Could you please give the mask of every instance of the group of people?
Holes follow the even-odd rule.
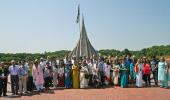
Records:
[[[169,72],[168,74],[169,68],[168,64],[162,56],[158,61],[155,57],[150,60],[145,57],[137,59],[128,55],[120,58],[116,57],[113,61],[110,57],[90,57],[92,58],[84,57],[77,58],[73,57],[71,60],[66,59],[62,59],[58,60],[47,57],[47,59],[41,58],[37,60],[29,62],[24,61],[16,62],[12,59],[10,67],[4,65],[4,61],[0,63],[0,96],[7,96],[7,89],[8,75],[10,75],[11,81],[11,87],[12,95],[21,95],[29,93],[35,91],[40,92],[49,91],[50,87],[59,88],[57,87],[70,88],[97,88],[109,86],[121,86],[123,89],[131,85],[131,84],[137,87],[151,86],[151,73],[155,82],[155,86],[159,86],[163,88],[168,88],[168,80]],[[143,85],[143,81],[146,83]]]
[[[169,70],[169,66],[167,62],[166,62],[164,57],[162,57],[159,59],[157,59],[154,57],[150,60],[145,57],[139,59],[131,58],[129,57],[131,56],[126,56],[128,57],[121,59],[123,58],[117,59],[116,58],[115,65],[113,68],[113,76],[114,84],[120,85],[122,87],[128,87],[128,85],[130,82],[133,86],[135,83],[135,86],[140,88],[141,87],[145,86],[146,87],[151,86],[151,75],[154,81],[155,85],[155,86],[159,86],[163,88],[168,88],[168,84]],[[145,84],[143,86],[143,80]],[[158,84],[159,82],[160,84],[160,85]]]

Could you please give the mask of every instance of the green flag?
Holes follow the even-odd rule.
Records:
[[[78,5],[78,10],[76,23],[79,23],[80,19],[80,5]]]

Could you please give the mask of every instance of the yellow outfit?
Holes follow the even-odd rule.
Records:
[[[77,89],[77,87],[78,89],[80,85],[79,78],[79,70],[78,66],[74,65],[73,65],[72,69],[72,73],[73,83],[73,88]]]

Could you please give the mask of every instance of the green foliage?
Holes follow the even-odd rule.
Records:
[[[47,56],[58,58],[64,57],[66,55],[71,51],[63,50],[62,50],[60,51],[52,52],[38,53],[33,54],[29,53],[15,53],[17,54],[7,53],[9,54],[0,53],[0,61],[9,62],[12,60],[18,61],[23,60],[32,61],[36,59],[40,59],[41,57],[46,58],[47,58]]]
[[[110,50],[106,49],[108,50],[99,50],[99,53],[102,55],[106,56],[110,55],[117,56],[121,56],[129,54],[130,55],[135,55],[137,57],[141,57],[146,56],[152,58],[150,57],[158,56],[156,57],[165,56],[170,56],[170,45],[165,45],[167,46],[162,45],[160,46],[153,46],[149,48],[145,48],[141,50],[135,51],[131,51],[127,49],[125,49],[122,51],[112,49]]]
[[[141,57],[145,56],[149,57],[158,56],[156,57],[163,56],[170,56],[170,45],[165,45],[167,46],[162,45],[160,46],[153,46],[149,48],[145,48],[141,50],[135,51],[131,51],[127,49],[125,49],[122,51],[113,49],[99,50],[99,52],[101,55],[108,56],[118,56],[118,57],[129,54],[131,55],[135,55],[137,57]],[[40,59],[41,57],[46,58],[47,58],[47,56],[53,57],[56,58],[62,58],[67,56],[70,52],[71,51],[65,50],[61,50],[59,51],[52,52],[38,53],[33,54],[29,53],[19,53],[13,54],[9,53],[5,54],[6,53],[0,53],[0,61],[11,62],[9,61],[14,60],[18,61],[23,60],[32,61],[36,59]]]
[[[66,56],[70,53],[70,51],[64,50],[59,50],[61,51],[50,52],[46,52],[43,54],[47,57],[48,56],[58,58],[62,58]]]

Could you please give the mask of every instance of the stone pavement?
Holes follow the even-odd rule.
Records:
[[[148,100],[170,100],[170,89],[165,89],[157,87],[153,87],[135,88],[131,87],[129,88],[111,87],[99,89],[65,89],[63,88],[53,89],[49,92],[48,93],[44,93],[36,94],[36,92],[34,92],[34,93],[22,96],[12,96],[11,93],[10,84],[8,84],[8,96],[6,97],[1,97],[0,100],[38,100],[96,100],[130,100]],[[153,84],[153,79],[152,81],[152,86]],[[169,81],[169,85],[170,87],[170,83]],[[10,80],[9,81],[10,83]]]

